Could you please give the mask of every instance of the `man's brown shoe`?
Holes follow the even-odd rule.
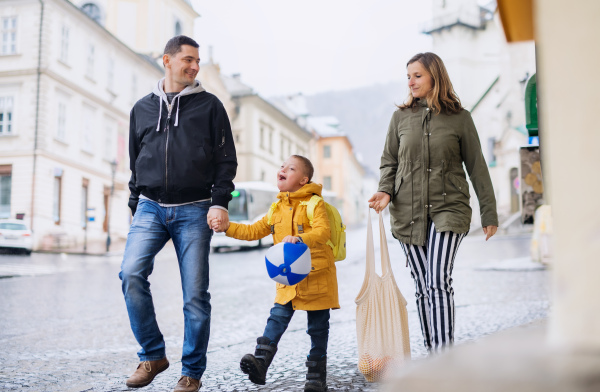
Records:
[[[174,392],[195,392],[199,391],[200,387],[201,387],[202,383],[201,381],[187,376],[182,376],[175,387]]]
[[[160,360],[152,361],[146,361],[140,362],[137,369],[126,382],[126,386],[133,388],[138,388],[143,387],[151,383],[155,377],[157,375],[165,370],[169,367],[169,363],[166,357]]]

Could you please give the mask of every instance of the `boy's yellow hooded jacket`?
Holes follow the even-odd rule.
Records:
[[[288,286],[277,283],[277,288],[275,302],[283,305],[291,301],[295,310],[312,310],[335,309],[339,308],[338,291],[335,261],[331,247],[326,244],[330,237],[330,229],[329,222],[323,201],[319,202],[314,211],[312,228],[309,224],[305,205],[299,205],[303,201],[308,201],[315,194],[321,196],[322,185],[314,183],[308,183],[296,192],[280,192],[277,196],[280,200],[272,216],[274,228],[273,240],[275,245],[280,242],[288,235],[299,236],[311,250],[312,270],[306,278],[295,286]],[[227,236],[243,240],[256,240],[271,234],[271,228],[268,224],[268,217],[266,214],[261,220],[251,225],[239,224],[232,222],[226,232]]]

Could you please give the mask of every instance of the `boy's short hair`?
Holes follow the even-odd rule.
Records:
[[[191,38],[184,35],[180,35],[172,38],[168,41],[166,45],[164,50],[164,54],[167,54],[173,56],[181,51],[181,46],[185,45],[189,45],[195,48],[199,48],[199,44]]]
[[[301,160],[303,164],[304,168],[304,173],[308,178],[308,182],[310,183],[314,174],[314,167],[311,161],[307,158],[303,156],[299,155],[292,155],[292,157]]]

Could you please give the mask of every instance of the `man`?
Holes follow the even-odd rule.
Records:
[[[195,78],[199,70],[199,45],[190,37],[178,36],[170,39],[165,48],[163,58],[166,76],[159,81],[153,92],[138,101],[131,111],[129,148],[131,176],[129,205],[134,216],[127,240],[120,276],[132,331],[141,348],[138,354],[141,361],[136,371],[126,382],[128,387],[138,388],[149,385],[157,374],[167,369],[169,364],[165,354],[165,343],[157,323],[148,278],[153,269],[154,257],[171,238],[178,257],[183,293],[185,327],[182,354],[182,376],[173,391],[198,391],[201,385],[201,378],[206,368],[206,353],[209,337],[211,314],[208,259],[212,233],[208,222],[213,219],[221,219],[228,222],[227,206],[234,188],[233,182],[237,167],[236,153],[228,117],[221,102],[213,95],[205,91]]]

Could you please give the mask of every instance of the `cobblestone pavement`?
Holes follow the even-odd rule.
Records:
[[[0,391],[126,391],[124,381],[136,368],[138,347],[130,330],[118,276],[121,257],[35,254],[31,256],[0,254],[0,276],[13,276],[0,280]],[[265,249],[211,254],[212,326],[207,370],[203,378],[203,391],[286,391],[303,390],[306,369],[304,363],[310,344],[306,329],[306,312],[298,311],[282,340],[268,375],[266,386],[260,387],[249,382],[239,369],[239,360],[245,353],[253,352],[256,337],[261,335],[274,297],[274,285],[266,275],[263,259]],[[470,235],[463,242],[455,264],[454,281],[456,308],[456,343],[461,344],[498,331],[546,317],[549,309],[548,272],[527,260],[529,236],[496,237],[486,243],[481,235]],[[329,350],[328,383],[331,391],[376,391],[379,385],[367,383],[356,369],[357,358],[354,299],[363,281],[366,229],[360,228],[348,232],[348,259],[337,264],[342,309],[332,312]],[[172,366],[141,391],[170,391],[179,378],[183,327],[181,291],[174,249],[168,245],[157,257],[151,280],[158,320],[167,344],[167,354]],[[425,356],[414,299],[414,287],[400,247],[388,234],[393,267],[397,282],[408,301],[412,356],[414,360],[423,360]]]

